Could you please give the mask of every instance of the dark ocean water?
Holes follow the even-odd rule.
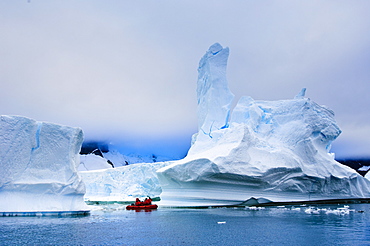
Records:
[[[94,207],[102,210],[93,210],[89,216],[79,217],[0,217],[0,245],[7,245],[370,245],[370,204],[354,204],[345,209],[347,215],[336,209],[344,205],[316,206],[311,210],[303,206],[270,207],[258,210],[246,208],[175,209],[165,208],[152,211],[126,211],[122,205],[111,205],[103,207]]]

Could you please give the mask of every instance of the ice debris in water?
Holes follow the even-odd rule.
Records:
[[[353,212],[355,211],[354,209],[350,209],[349,206],[345,205],[344,207],[340,207],[335,209],[325,208],[309,207],[303,211],[307,214],[326,214],[343,215],[347,215],[351,213],[349,212]]]
[[[262,207],[250,206],[249,206],[244,207],[248,210],[254,210],[255,211],[260,210],[264,210],[265,208],[266,207]]]

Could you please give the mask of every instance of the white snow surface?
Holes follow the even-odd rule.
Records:
[[[369,180],[370,180],[370,172],[367,172],[364,177]],[[367,171],[365,170],[361,169],[363,170],[361,171]]]
[[[148,196],[152,197],[159,197],[162,191],[158,179],[156,171],[164,166],[171,164],[171,162],[159,162],[155,163],[145,163],[135,164],[114,168],[89,171],[81,171],[80,174],[86,186],[85,201],[134,201],[136,197],[143,198]]]
[[[104,158],[100,156],[93,154],[90,154],[86,155],[80,155],[80,164],[78,167],[78,171],[86,171],[104,169],[113,168],[109,163],[108,165],[107,159]]]
[[[49,123],[36,121],[22,116],[14,116],[0,115],[0,122],[0,212],[32,212],[37,211],[41,212],[54,211],[77,211],[88,210],[83,198],[85,191],[85,187],[77,171],[79,163],[79,153],[83,139],[83,134],[81,129]]]
[[[329,152],[331,144],[341,132],[334,119],[334,113],[329,109],[316,103],[305,97],[305,88],[294,99],[274,101],[256,101],[247,96],[240,98],[229,119],[228,110],[232,97],[226,83],[226,62],[228,50],[215,43],[207,52],[200,62],[198,85],[198,108],[199,132],[193,136],[193,143],[186,157],[157,171],[162,190],[160,206],[214,206],[261,203],[272,201],[281,202],[336,199],[361,198],[370,198],[370,182],[352,169],[334,160],[334,155]],[[223,58],[216,58],[219,54]]]
[[[369,171],[370,170],[370,166],[362,166],[362,167],[357,170],[359,171]]]

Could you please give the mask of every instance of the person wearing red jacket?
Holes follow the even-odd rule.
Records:
[[[136,204],[136,206],[140,206],[143,205],[143,201],[142,203],[139,198],[136,198],[135,206]]]
[[[146,198],[143,203],[143,205],[151,205],[152,200],[149,196],[149,198]]]

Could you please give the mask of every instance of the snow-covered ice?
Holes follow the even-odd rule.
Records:
[[[81,129],[49,123],[36,121],[25,117],[17,116],[11,116],[1,115],[0,121],[0,212],[27,212],[38,211],[42,212],[53,211],[79,211],[88,210],[83,198],[85,191],[85,187],[77,171],[79,163],[79,153],[83,139],[83,134]]]
[[[112,165],[111,165],[107,162],[108,160],[98,155],[93,154],[90,154],[86,155],[80,155],[80,164],[78,167],[78,171],[87,171],[96,170],[113,168]]]
[[[369,171],[370,170],[370,166],[362,166],[362,167],[357,170],[359,171]]]
[[[147,163],[135,164],[114,168],[79,172],[86,186],[86,190],[85,201],[134,201],[136,197],[142,198],[148,196],[153,197],[159,197],[162,191],[158,179],[156,171],[165,166],[170,164],[172,162],[160,162],[156,163]]]
[[[224,48],[219,44],[217,43],[212,45],[200,61],[198,71],[198,82],[197,90],[198,108],[197,112],[198,116],[198,124],[199,130],[206,135],[208,135],[213,131],[220,129],[227,126],[230,112],[230,106],[234,97],[234,95],[229,90],[226,78],[226,67],[229,54],[229,48]]]
[[[342,133],[335,121],[333,111],[317,104],[305,96],[305,89],[302,89],[294,99],[274,101],[257,101],[248,96],[241,97],[230,116],[229,111],[233,96],[227,87],[226,72],[228,48],[223,48],[218,44],[214,44],[200,61],[198,84],[198,109],[199,131],[193,137],[192,145],[186,157],[157,171],[162,190],[160,205],[169,206],[191,206],[236,205],[242,203],[284,202],[349,198],[361,198],[370,197],[369,180],[365,179],[354,170],[334,160],[334,156],[330,151],[331,143]]]

